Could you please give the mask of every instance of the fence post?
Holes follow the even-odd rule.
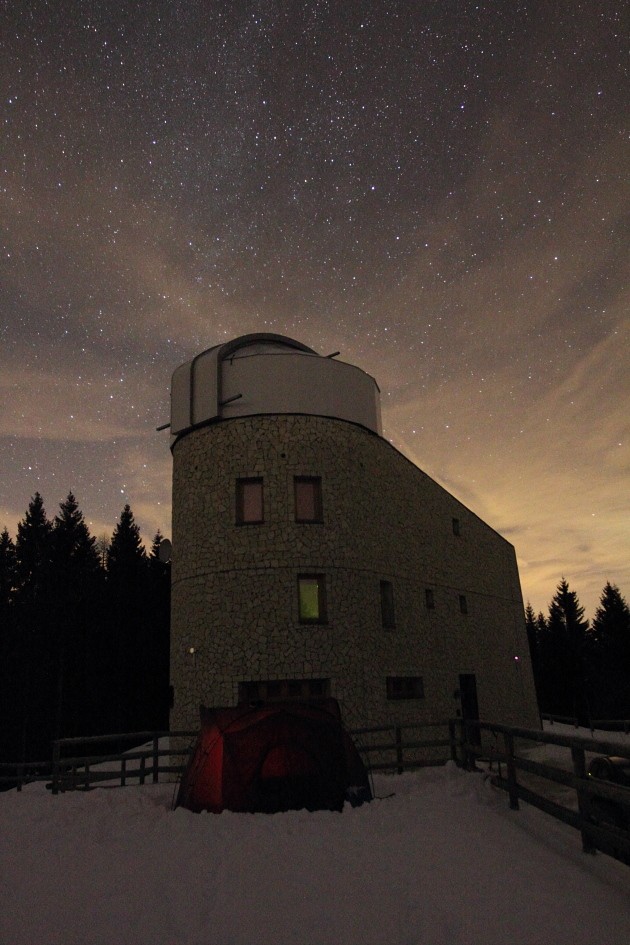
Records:
[[[505,748],[507,759],[508,790],[509,794],[510,809],[515,810],[519,810],[518,790],[517,785],[516,768],[514,756],[514,739],[511,732],[505,732],[504,736],[505,742]]]
[[[397,765],[397,773],[402,774],[404,769],[403,764],[403,756],[402,735],[401,726],[396,724],[395,729],[396,757]]]
[[[159,747],[159,739],[156,733],[153,738],[153,783],[157,783],[158,779],[159,769],[158,771],[159,759],[158,753]]]
[[[577,789],[578,806],[580,817],[580,827],[583,852],[588,853],[596,853],[596,848],[585,829],[587,821],[587,813],[582,786],[578,782]],[[572,757],[574,774],[581,781],[586,780],[586,774],[585,753],[584,749],[577,747],[571,747],[571,753]]]
[[[140,785],[144,785],[145,781],[146,755],[142,755],[140,762],[140,766],[139,781]]]
[[[471,725],[468,719],[463,720],[464,743],[463,747],[464,759],[464,766],[466,770],[471,771],[476,770],[476,758],[473,748],[472,750]]]
[[[459,766],[457,752],[457,748],[455,726],[456,724],[455,719],[451,718],[448,721],[449,735],[451,758],[452,761]]]
[[[59,792],[60,771],[59,773],[60,763],[60,745],[58,740],[53,741],[52,770],[52,794],[56,796]]]
[[[121,786],[126,786],[126,759],[121,757]]]
[[[459,767],[466,768],[465,735],[464,721],[460,718],[456,718],[454,722],[455,727],[459,729],[459,736],[456,735],[456,754],[457,752],[456,762]]]

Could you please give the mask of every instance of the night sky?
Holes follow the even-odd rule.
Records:
[[[13,533],[36,489],[42,493],[49,517],[72,489],[95,535],[111,534],[124,503],[129,502],[148,544],[158,527],[170,536],[171,462],[168,433],[154,430],[168,419],[172,369],[209,346],[252,331],[287,333],[325,355],[335,351],[374,376],[382,389],[385,437],[516,546],[525,600],[544,609],[563,574],[591,617],[606,579],[630,596],[630,379],[627,257],[627,75],[623,4],[605,0],[305,2],[89,2],[2,2],[0,66],[3,101],[0,304],[0,524]]]

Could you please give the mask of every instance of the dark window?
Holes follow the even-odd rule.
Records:
[[[434,593],[433,589],[426,588],[425,593],[426,605],[427,609],[435,609],[435,600]]]
[[[468,608],[467,599],[465,595],[461,594],[459,596],[459,601],[460,611],[463,615],[468,613]]]
[[[295,513],[295,521],[301,523],[319,523],[323,522],[321,487],[321,477],[305,477],[294,477]]]
[[[393,585],[390,581],[382,580],[380,583],[380,596],[382,624],[383,628],[395,628],[394,600]]]
[[[461,529],[460,520],[457,518],[452,518],[452,525],[453,533],[456,537],[461,535]]]
[[[424,698],[423,678],[420,676],[411,676],[407,677],[386,677],[387,700],[421,699]]]
[[[258,524],[264,522],[263,499],[263,478],[243,478],[236,481],[236,524]]]
[[[239,704],[262,701],[309,700],[329,697],[330,689],[330,679],[304,679],[300,680],[288,679],[284,680],[250,681],[239,683],[238,698]]]
[[[299,621],[305,623],[326,623],[326,608],[325,579],[324,575],[299,575],[298,580],[298,591]]]

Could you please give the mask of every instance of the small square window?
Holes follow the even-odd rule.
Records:
[[[465,595],[461,594],[459,596],[459,601],[460,611],[463,615],[468,613],[468,608],[467,599]]]
[[[385,628],[395,628],[394,598],[393,585],[390,581],[382,580],[380,583],[380,597],[382,625]]]
[[[243,478],[236,481],[236,524],[259,524],[264,521],[263,498],[263,478]]]
[[[298,579],[298,594],[299,620],[303,623],[326,623],[325,575],[300,575]]]
[[[452,528],[454,536],[461,536],[461,526],[459,518],[452,518]]]
[[[425,595],[426,605],[427,609],[435,609],[435,598],[433,589],[427,588],[425,591]]]
[[[300,476],[294,478],[295,514],[295,521],[299,523],[321,523],[323,519],[322,508],[321,477],[312,477]]]
[[[387,700],[393,700],[420,699],[424,698],[423,678],[420,676],[411,676],[409,677],[387,677],[386,682]]]

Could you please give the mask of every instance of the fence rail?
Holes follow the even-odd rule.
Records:
[[[484,759],[498,771],[492,776],[493,784],[507,792],[511,809],[518,810],[521,799],[579,830],[584,852],[593,853],[598,849],[630,865],[630,788],[623,785],[589,777],[587,773],[587,754],[613,755],[630,759],[630,746],[600,738],[545,732],[487,722],[456,719],[449,723],[453,758],[459,765],[471,769],[475,767],[477,760]],[[542,743],[568,749],[567,767],[531,759],[526,756],[527,750]],[[545,787],[548,782],[571,788],[569,804],[559,803]],[[534,777],[529,785],[519,776],[519,771]]]
[[[80,788],[86,790],[98,782],[115,782],[123,786],[135,781],[143,786],[149,778],[152,783],[158,783],[160,775],[181,775],[191,750],[191,743],[198,731],[185,730],[181,731],[157,731],[62,739],[53,742],[53,753],[51,783],[52,794]],[[96,749],[98,745],[133,743],[134,747],[126,751],[120,750],[108,753],[98,753],[66,755],[65,750],[82,746]],[[160,740],[169,738],[169,747],[160,747]],[[172,740],[187,741],[188,744],[177,744]]]
[[[585,723],[583,720],[579,720],[575,717],[568,717],[542,713],[541,719],[549,722],[552,726],[555,722],[570,725],[577,729],[581,727],[589,729],[592,733],[596,730],[624,732],[627,735],[630,731],[630,719],[592,719]]]
[[[78,789],[85,790],[96,784],[115,783],[124,786],[133,783],[159,782],[160,776],[178,776],[183,772],[198,730],[180,731],[152,731],[59,739],[53,742],[52,762],[6,765],[0,765],[0,780],[18,788],[32,780],[47,780],[53,794]],[[440,723],[375,726],[351,730],[351,734],[367,766],[372,770],[401,772],[443,762],[452,754],[447,722]],[[169,747],[162,747],[161,741],[169,738]],[[124,744],[132,746],[125,751]],[[3,768],[8,774],[2,777]]]

